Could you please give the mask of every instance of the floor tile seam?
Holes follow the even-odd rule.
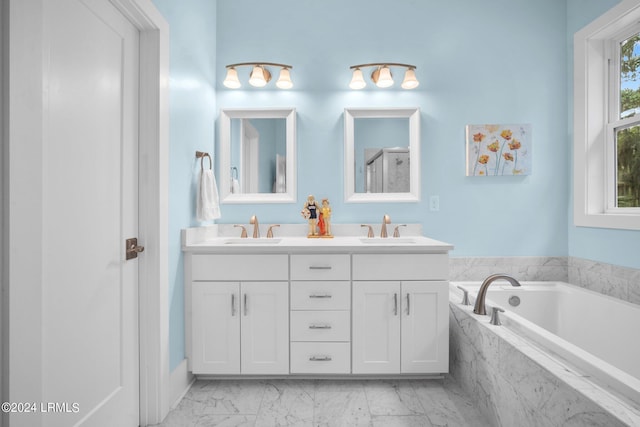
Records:
[[[411,380],[401,380],[396,384],[398,385],[397,389],[398,399],[406,408],[409,411],[413,413],[407,415],[420,415],[427,416],[427,410],[422,403],[417,393]],[[419,406],[422,410],[422,412],[416,412],[411,408],[409,407],[408,402],[406,403],[404,402],[400,388],[403,384],[403,383],[409,386],[410,391],[414,394],[409,399],[414,399],[418,401]]]
[[[426,407],[419,395],[415,387],[415,383],[414,382],[410,382],[410,385],[418,401],[424,412],[424,415],[427,416],[429,408]],[[432,425],[430,418],[429,420]]]
[[[466,412],[461,410],[460,405],[464,405],[468,402],[475,408],[472,400],[465,394],[459,388],[457,393],[451,388],[455,388],[455,386],[447,387],[444,383],[442,388],[455,410],[457,412],[458,418],[466,422],[467,420],[463,413]]]
[[[267,382],[263,382],[263,390],[262,394],[256,415],[253,425],[256,426],[262,410],[265,397],[268,385],[268,383]]]
[[[369,402],[369,398],[367,392],[367,387],[365,387],[364,382],[361,384],[364,393],[365,401],[367,405],[367,409],[369,416],[370,420],[374,421],[372,419],[373,415],[374,416],[371,410],[371,408]]]

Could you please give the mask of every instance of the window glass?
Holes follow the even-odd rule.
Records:
[[[628,207],[640,207],[640,125],[637,125],[616,131],[616,157],[617,161],[616,186],[617,194],[616,199],[617,207],[623,208]]]
[[[620,118],[622,119],[638,115],[640,118],[640,33],[638,33],[620,43]]]

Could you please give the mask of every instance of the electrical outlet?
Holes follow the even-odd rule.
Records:
[[[430,196],[429,203],[429,207],[430,211],[439,211],[440,209],[440,203],[438,194],[433,196]]]

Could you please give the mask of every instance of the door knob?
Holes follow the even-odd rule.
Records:
[[[144,246],[139,246],[136,238],[130,238],[125,240],[126,256],[126,260],[134,259],[138,257],[138,253],[144,252]]]

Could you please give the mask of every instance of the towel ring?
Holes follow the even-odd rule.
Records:
[[[196,151],[196,158],[200,158],[201,160],[201,170],[204,170],[204,159],[206,156],[209,160],[209,165],[211,166],[208,168],[212,170],[212,159],[210,155],[206,152]]]

